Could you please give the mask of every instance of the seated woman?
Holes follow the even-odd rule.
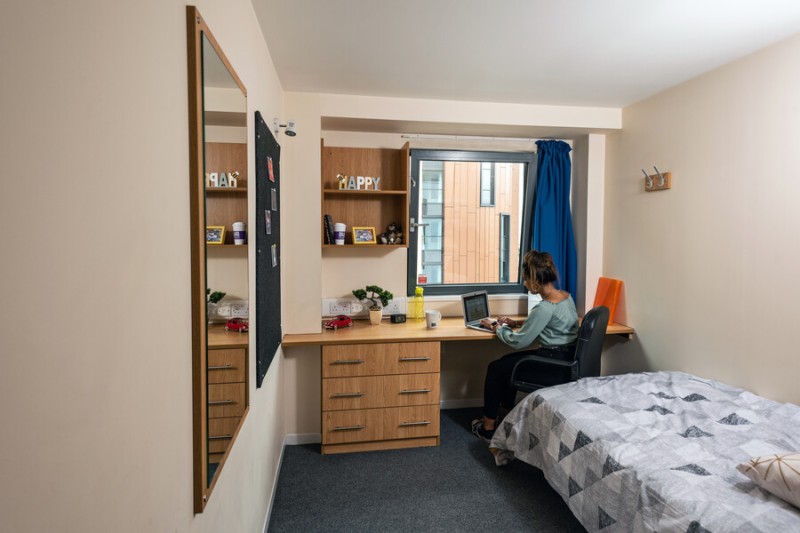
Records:
[[[574,301],[568,292],[556,289],[554,284],[559,278],[550,253],[531,250],[525,256],[523,262],[523,283],[531,293],[538,293],[543,300],[531,310],[526,320],[521,323],[504,316],[493,322],[487,318],[482,323],[496,332],[499,339],[514,349],[522,349],[538,343],[538,347],[531,351],[510,353],[489,364],[485,380],[483,417],[472,422],[472,432],[487,443],[492,438],[501,406],[507,409],[513,408],[516,392],[510,385],[511,374],[516,363],[526,355],[531,354],[568,360],[572,358],[579,329],[577,312]],[[520,326],[519,332],[510,328]]]

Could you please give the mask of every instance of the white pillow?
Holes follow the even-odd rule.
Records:
[[[781,454],[774,454],[754,458],[747,462],[739,464],[736,468],[763,489],[793,505],[800,508],[800,452]]]

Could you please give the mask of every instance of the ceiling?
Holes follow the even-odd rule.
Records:
[[[510,103],[608,107],[624,107],[778,41],[800,31],[800,0],[493,0],[251,0],[284,91],[289,91]]]

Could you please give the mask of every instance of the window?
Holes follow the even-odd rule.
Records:
[[[491,293],[525,292],[520,275],[520,260],[529,247],[529,234],[536,174],[534,154],[466,151],[411,150],[411,186],[409,217],[419,225],[410,227],[408,259],[408,294],[412,295],[417,285],[425,286],[425,294],[459,294],[473,290],[486,290]]]

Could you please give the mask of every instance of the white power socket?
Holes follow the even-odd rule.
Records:
[[[356,300],[346,299],[322,299],[322,316],[327,317],[342,315],[346,315],[350,316],[358,313],[363,310],[363,305]]]
[[[387,305],[383,310],[383,315],[402,314],[406,314],[407,308],[407,298],[403,297],[398,297],[389,301]]]
[[[354,316],[363,314],[366,317],[367,306],[357,300],[349,299],[322,299],[322,317],[330,317],[340,315]],[[389,301],[387,305],[383,310],[383,315],[386,316],[393,314],[405,314],[407,309],[407,298],[399,297]]]

